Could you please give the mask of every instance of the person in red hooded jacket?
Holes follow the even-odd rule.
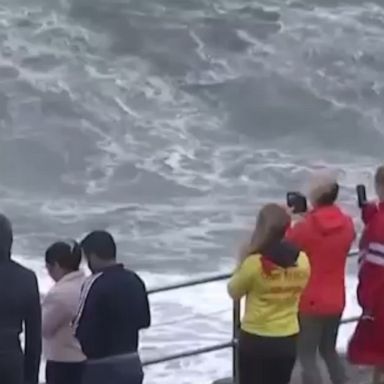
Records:
[[[365,204],[362,208],[362,217],[365,227],[359,244],[360,252],[360,259],[359,282],[357,292],[357,297],[362,313],[348,347],[348,357],[351,363],[361,365],[374,366],[374,374],[373,383],[379,383],[384,373],[384,332],[383,328],[384,320],[384,303],[383,299],[384,295],[384,165],[377,169],[375,176],[375,187],[378,201]]]
[[[300,332],[298,348],[298,355],[302,370],[302,378],[303,384],[321,384],[321,375],[317,362],[318,351],[326,364],[332,384],[342,384],[346,382],[346,376],[344,368],[336,350],[336,342],[341,318],[345,305],[345,270],[347,258],[355,236],[354,226],[351,218],[343,212],[335,203],[338,197],[339,187],[336,178],[329,174],[316,174],[310,184],[309,200],[313,208],[288,230],[285,237],[308,254],[311,267],[311,275],[307,286],[301,298],[299,314],[300,322]]]

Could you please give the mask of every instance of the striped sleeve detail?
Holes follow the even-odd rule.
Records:
[[[376,243],[370,243],[367,250],[364,255],[364,261],[369,262],[376,265],[383,266],[384,266],[384,244]]]
[[[72,327],[74,332],[76,332],[76,330],[79,324],[85,305],[87,297],[93,285],[96,281],[102,274],[102,272],[96,274],[89,277],[83,284],[81,291],[79,303],[76,316],[75,317],[72,322]]]

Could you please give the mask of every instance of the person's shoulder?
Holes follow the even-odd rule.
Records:
[[[344,218],[345,222],[345,227],[349,232],[354,233],[355,231],[355,226],[354,221],[352,215],[351,215],[343,209],[339,207],[340,211]]]
[[[103,290],[105,286],[105,282],[103,278],[103,274],[102,272],[98,272],[91,275],[85,278],[83,283],[81,287],[81,295],[87,296],[92,290],[93,293],[97,291]]]
[[[13,273],[17,274],[21,277],[24,277],[25,279],[36,280],[37,278],[35,273],[32,269],[28,268],[17,262],[13,260],[11,260],[10,263],[10,269]]]
[[[123,270],[126,277],[130,281],[140,285],[145,286],[145,282],[144,281],[138,273],[130,269],[124,268]]]
[[[15,261],[11,260],[9,264],[9,268],[7,271],[17,287],[20,292],[23,292],[28,295],[34,295],[39,290],[37,277],[34,271],[26,267]]]
[[[261,259],[262,255],[259,253],[254,253],[245,258],[241,265],[241,269],[251,271],[257,271],[261,266]]]

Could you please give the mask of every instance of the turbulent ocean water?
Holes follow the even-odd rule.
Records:
[[[43,256],[46,245],[59,238],[79,238],[87,231],[98,228],[110,229],[118,240],[120,259],[143,275],[149,287],[231,269],[237,246],[253,223],[258,207],[268,201],[283,201],[287,190],[301,188],[311,170],[329,167],[337,171],[343,184],[342,201],[345,208],[356,216],[354,185],[361,182],[370,183],[373,168],[382,161],[384,109],[384,9],[381,1],[333,0],[275,0],[253,1],[228,0],[1,0],[0,7],[0,186],[1,209],[12,218],[17,236],[14,250],[20,260],[38,273],[42,292],[51,285],[43,267]],[[231,335],[231,306],[222,283],[153,297],[154,327],[143,335],[143,357],[147,358],[228,340]],[[206,383],[231,372],[230,351],[155,366],[147,370],[146,383]],[[350,262],[348,315],[355,312],[353,260]],[[344,347],[350,329],[342,328],[339,346]]]

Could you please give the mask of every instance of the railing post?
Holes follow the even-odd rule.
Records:
[[[241,301],[233,301],[233,319],[232,323],[233,331],[232,329],[233,337],[233,360],[232,358],[233,366],[233,384],[239,384],[239,355],[238,350],[239,340],[241,308]]]

